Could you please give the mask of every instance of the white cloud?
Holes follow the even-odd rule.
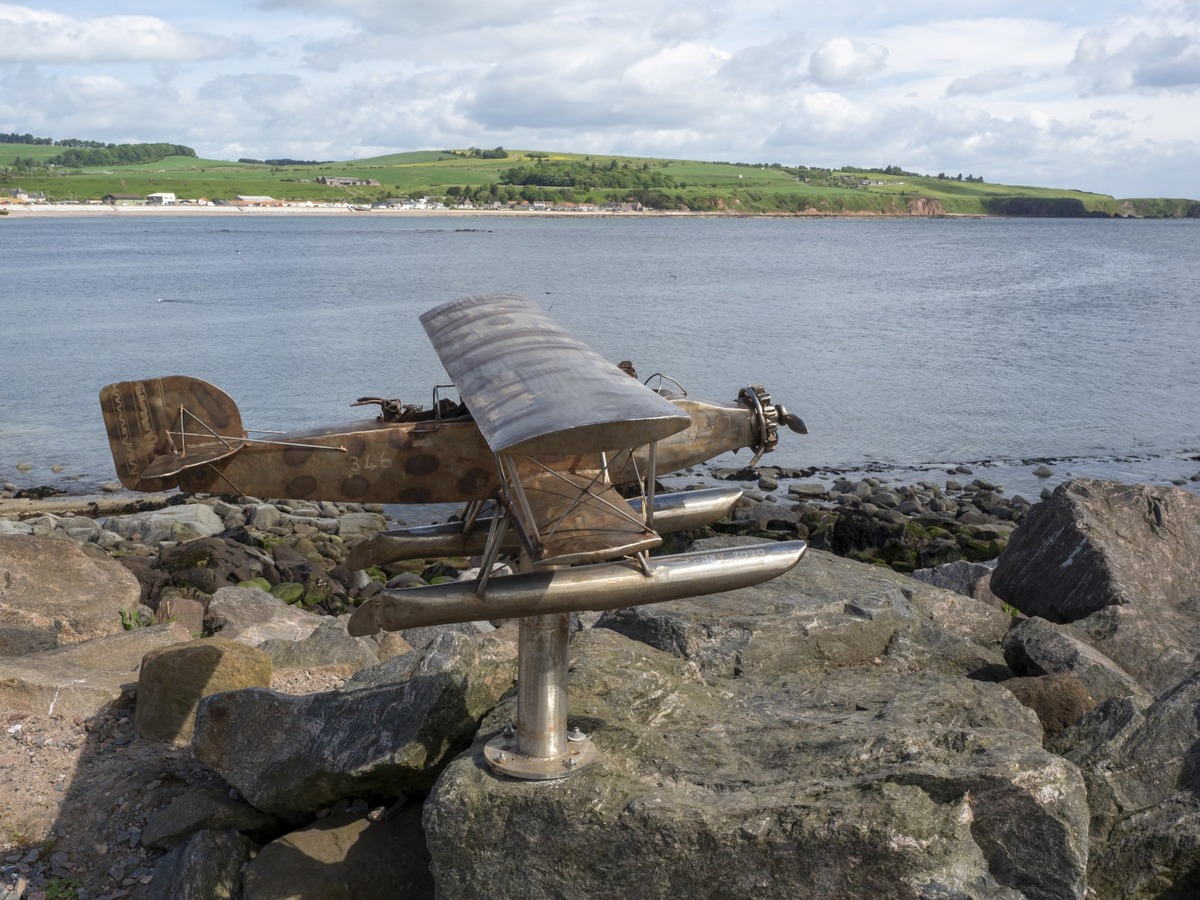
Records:
[[[1159,171],[1175,173],[1159,192],[1200,196],[1200,127],[1193,112],[1199,69],[1197,0],[1108,0],[1051,7],[1033,0],[963,0],[948,18],[945,3],[780,5],[776,0],[544,0],[418,2],[398,4],[390,0],[262,0],[251,7],[227,0],[159,6],[157,16],[137,16],[139,0],[107,0],[102,18],[90,12],[96,0],[53,0],[54,10],[0,4],[0,129],[57,137],[179,141],[210,157],[354,158],[399,150],[477,145],[809,164],[896,164],[921,171],[970,172],[1016,183],[1065,184],[1114,193]]]
[[[290,10],[343,18],[361,24],[364,28],[392,34],[408,35],[450,32],[468,28],[475,29],[513,26],[530,22],[553,13],[553,7],[537,0],[507,0],[501,3],[472,0],[407,0],[403,4],[390,0],[261,0],[257,5],[264,10]]]
[[[842,37],[827,40],[811,56],[809,66],[810,75],[816,83],[826,87],[846,87],[858,85],[884,69],[888,51],[883,45],[876,43],[861,43]]]
[[[238,43],[218,36],[183,31],[158,18],[150,16],[110,16],[88,19],[77,19],[57,13],[17,6],[0,4],[0,60],[6,63],[69,64],[108,62],[177,61],[213,60],[236,55],[239,51]]]
[[[962,94],[977,95],[989,94],[1017,87],[1031,81],[1031,76],[1020,68],[1008,67],[1000,69],[996,69],[953,80],[947,88],[947,96],[953,96]]]
[[[1079,39],[1069,70],[1080,79],[1082,89],[1089,94],[1109,94],[1135,90],[1141,91],[1174,90],[1190,92],[1200,86],[1200,34],[1163,34],[1154,35],[1140,31],[1110,51],[1111,35],[1104,30],[1092,30]]]

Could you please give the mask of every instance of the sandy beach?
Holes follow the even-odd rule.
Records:
[[[20,221],[62,216],[81,217],[143,217],[147,218],[181,216],[359,216],[412,217],[486,217],[539,216],[577,218],[666,217],[745,217],[753,214],[721,212],[666,211],[662,210],[626,211],[593,210],[583,211],[538,209],[532,210],[363,208],[342,205],[222,206],[167,205],[157,206],[117,206],[106,204],[11,204],[0,206],[0,220]]]

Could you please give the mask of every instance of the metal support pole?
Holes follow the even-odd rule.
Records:
[[[558,756],[565,752],[567,741],[567,682],[569,613],[525,617],[519,620],[518,701],[516,748],[521,755],[545,758]]]
[[[529,780],[550,780],[564,777],[578,771],[595,759],[595,748],[590,739],[576,728],[568,732],[567,701],[570,614],[565,612],[524,617],[519,620],[518,652],[517,722],[486,743],[484,754],[489,766],[498,773]],[[528,557],[523,557],[522,570],[531,570]]]

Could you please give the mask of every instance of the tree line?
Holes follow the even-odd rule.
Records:
[[[262,160],[253,158],[239,158],[238,163],[265,165],[275,167],[298,166],[312,166],[327,165],[337,162],[332,160],[321,161],[315,160],[300,160],[287,158]]]
[[[72,148],[86,148],[109,149],[116,148],[118,144],[74,138],[60,139],[54,139],[47,137],[38,137],[28,133],[22,134],[14,132],[0,133],[0,143],[46,146],[58,146]]]
[[[508,152],[501,146],[488,150],[472,146],[465,151],[453,150],[443,150],[442,153],[461,158],[492,159],[505,159],[509,157]]]
[[[47,160],[48,165],[75,167],[122,165],[157,162],[169,156],[179,156],[196,157],[196,152],[192,148],[182,145],[164,143],[111,144],[101,147],[73,147],[54,157]]]
[[[647,162],[638,167],[632,166],[627,162],[619,165],[615,159],[605,166],[577,161],[548,162],[540,159],[536,165],[515,167],[502,171],[499,183],[511,185],[534,185],[543,187],[570,188],[581,191],[600,190],[659,190],[676,188],[680,186],[674,178],[658,169],[651,169]]]

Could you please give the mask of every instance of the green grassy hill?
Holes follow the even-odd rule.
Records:
[[[415,151],[357,160],[308,165],[242,163],[177,156],[135,165],[64,168],[46,164],[64,150],[61,146],[0,144],[0,198],[11,187],[44,194],[52,201],[99,199],[110,193],[146,194],[167,190],[182,198],[228,199],[239,194],[269,195],[279,199],[366,203],[407,196],[467,197],[476,202],[527,200],[594,202],[636,200],[652,208],[756,214],[906,214],[914,209],[960,215],[1131,215],[1200,217],[1200,203],[1187,200],[1145,199],[1123,200],[1087,192],[1030,186],[1019,186],[859,169],[840,170],[534,151],[508,151],[507,158],[481,158],[473,151]],[[379,185],[343,187],[316,184],[319,175],[372,179]],[[513,184],[506,173],[515,168],[534,184]]]

